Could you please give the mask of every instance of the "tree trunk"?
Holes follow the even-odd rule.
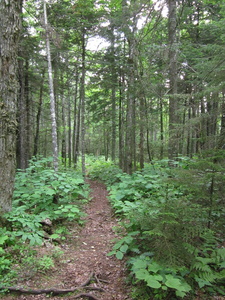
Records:
[[[125,150],[124,143],[124,110],[123,106],[125,95],[125,80],[124,67],[120,68],[120,72],[119,89],[119,166],[124,172],[125,170],[125,162],[124,153],[125,155],[124,148]],[[125,52],[123,56],[125,59]],[[125,40],[124,43],[125,45]]]
[[[62,126],[63,130],[62,135],[62,147],[61,154],[62,160],[64,164],[65,169],[66,168],[67,160],[67,143],[66,128],[67,124],[66,123],[66,111],[65,113],[66,106],[64,92],[63,75],[63,71],[61,74],[61,81],[62,87],[61,92],[61,96],[62,114],[61,118],[62,120]]]
[[[50,93],[50,106],[51,112],[52,132],[52,138],[53,158],[53,164],[55,172],[59,171],[58,170],[58,151],[57,132],[56,116],[55,107],[55,103],[54,88],[53,84],[52,65],[51,61],[50,44],[48,26],[47,13],[46,4],[45,0],[43,0],[44,8],[44,16],[46,35],[46,48],[48,64],[49,85]]]
[[[68,104],[67,102],[68,108],[68,164],[69,168],[71,167],[72,151],[72,146],[71,141],[72,143],[71,139],[72,135],[71,118],[71,102],[70,97],[72,96],[68,95]]]
[[[160,100],[159,98],[160,104],[159,102],[160,108],[160,142],[161,140],[160,147],[160,159],[162,160],[164,156],[164,129],[163,112],[163,99],[161,95],[160,96]]]
[[[223,92],[223,97],[221,107],[221,113],[220,130],[220,135],[218,141],[218,148],[221,149],[225,149],[225,95]]]
[[[176,0],[168,0],[168,29],[169,41],[168,39],[169,47],[169,90],[170,88],[169,95],[170,93],[169,100],[169,136],[168,153],[169,159],[174,160],[178,155],[178,137],[177,132],[178,118],[178,114],[177,110],[178,110],[177,87],[177,33],[176,10]]]
[[[81,146],[82,164],[82,173],[85,178],[85,78],[86,72],[85,61],[86,57],[85,36],[85,31],[83,28],[82,37],[82,64],[81,81],[80,92],[81,110]]]
[[[45,68],[42,73],[42,78],[41,82],[39,98],[38,109],[36,117],[36,130],[34,140],[34,145],[33,156],[35,156],[36,157],[38,153],[39,135],[40,129],[40,122],[42,106],[43,98],[44,79],[45,77]]]
[[[112,161],[115,161],[116,155],[116,93],[117,77],[115,65],[115,43],[114,28],[112,24],[111,33],[111,78],[112,78],[111,81],[112,86],[111,91],[112,112],[111,116],[112,130],[112,140],[111,155]]]
[[[73,155],[73,159],[74,167],[76,168],[78,157],[79,148],[80,132],[80,102],[79,100],[79,105],[77,104],[78,102],[78,87],[79,79],[78,68],[76,68],[75,83],[74,103],[74,115],[73,134],[73,139],[72,137],[73,143],[73,151],[72,149]]]
[[[127,78],[128,82],[127,93],[127,105],[126,128],[126,133],[125,156],[125,170],[128,174],[132,174],[133,171],[135,171],[136,167],[136,116],[135,112],[136,94],[135,84],[136,84],[136,71],[137,66],[136,59],[136,39],[135,35],[137,31],[137,20],[135,12],[133,12],[133,21],[131,26],[128,26],[128,23],[124,24],[124,31],[128,44],[129,52],[127,65],[128,71]],[[123,0],[122,7],[123,5],[123,12],[127,17],[127,11],[132,8],[127,6],[127,0]]]
[[[11,205],[16,165],[16,126],[17,128],[16,119],[16,105],[18,93],[17,67],[18,44],[21,25],[20,15],[22,2],[17,0],[12,0],[10,1],[0,1],[0,17],[1,21],[0,32],[0,97],[0,176],[1,180],[0,189],[0,211],[6,212],[11,210]]]

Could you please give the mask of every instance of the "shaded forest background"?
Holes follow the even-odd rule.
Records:
[[[19,74],[20,90],[18,102],[18,115],[17,166],[22,169],[28,167],[28,161],[32,156],[41,155],[48,156],[52,154],[52,146],[48,72],[46,53],[46,32],[49,36],[54,89],[58,144],[60,155],[69,166],[76,165],[78,157],[81,153],[104,155],[106,160],[110,158],[118,163],[124,171],[131,173],[138,168],[143,168],[145,162],[163,158],[176,159],[180,156],[188,156],[201,155],[205,150],[220,149],[224,146],[225,107],[224,86],[224,59],[222,54],[224,47],[224,19],[225,9],[223,1],[116,1],[67,1],[49,1],[47,5],[48,25],[44,22],[43,1],[25,1],[23,7],[23,29],[19,53]]]

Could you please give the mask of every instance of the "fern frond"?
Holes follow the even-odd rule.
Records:
[[[198,270],[204,272],[211,272],[211,268],[208,266],[210,265],[204,264],[201,262],[197,261],[193,266],[192,269]]]

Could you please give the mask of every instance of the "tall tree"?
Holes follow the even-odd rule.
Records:
[[[84,27],[82,31],[81,42],[81,49],[82,53],[81,58],[82,56],[81,73],[81,80],[80,91],[81,111],[81,146],[82,164],[82,172],[84,177],[85,175],[85,84],[86,68],[85,61],[86,57],[85,36],[85,29]]]
[[[51,60],[50,43],[49,32],[47,15],[46,2],[47,1],[43,0],[44,10],[44,21],[46,33],[46,47],[48,66],[49,83],[50,95],[50,103],[51,111],[52,131],[52,139],[53,157],[53,161],[54,169],[57,173],[58,169],[58,151],[57,130],[56,116],[55,107],[55,103],[54,88],[53,81],[52,64]]]
[[[168,153],[169,159],[174,159],[178,154],[177,126],[178,122],[178,111],[177,113],[178,108],[177,87],[177,31],[177,27],[176,4],[176,0],[168,0],[168,33],[169,55],[169,89],[170,87],[169,95],[170,93],[169,102],[169,140]]]
[[[0,189],[0,209],[4,212],[11,210],[11,201],[13,190],[14,180],[16,165],[16,147],[15,143],[16,139],[16,105],[18,93],[17,70],[17,63],[18,47],[21,25],[20,15],[21,9],[22,1],[15,0],[7,1],[0,1],[0,17],[1,21],[0,32],[0,105],[0,176],[1,180]]]

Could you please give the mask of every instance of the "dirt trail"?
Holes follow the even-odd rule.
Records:
[[[126,277],[125,272],[125,267],[123,262],[119,261],[114,257],[109,257],[105,255],[111,250],[112,245],[112,241],[116,236],[112,228],[118,224],[113,216],[111,208],[107,198],[107,191],[104,185],[98,182],[88,181],[91,189],[91,200],[86,209],[87,214],[85,226],[80,233],[73,236],[72,243],[62,245],[64,252],[64,256],[63,260],[67,262],[59,265],[52,274],[47,276],[46,281],[43,278],[25,282],[23,286],[29,288],[49,288],[51,287],[63,289],[79,286],[89,279],[92,272],[94,280],[88,285],[91,287],[100,287],[105,291],[90,290],[84,292],[93,295],[92,299],[105,300],[129,300],[129,288],[125,282]],[[2,299],[6,300],[19,299],[17,300],[46,299],[66,299],[70,300],[75,299],[75,294],[71,294],[49,297],[49,295],[43,294],[39,295],[17,295],[16,297],[6,296]],[[88,299],[88,297],[78,298],[81,299]]]

